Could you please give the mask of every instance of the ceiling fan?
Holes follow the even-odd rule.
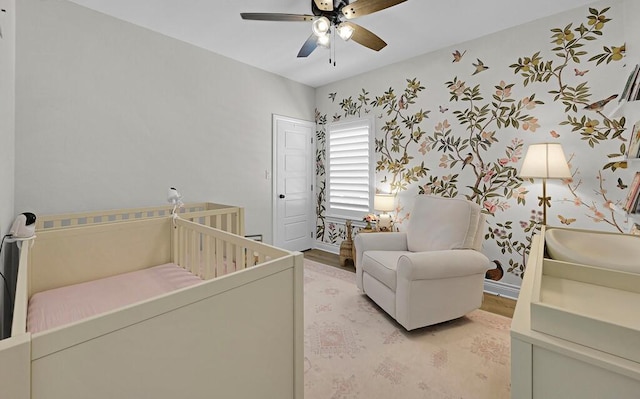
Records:
[[[407,0],[358,0],[350,3],[346,0],[311,0],[312,15],[306,14],[264,13],[241,13],[241,17],[246,20],[277,21],[295,22],[300,21],[312,21],[312,33],[300,49],[297,57],[308,57],[319,45],[328,48],[330,47],[330,34],[332,28],[345,41],[351,39],[359,44],[376,51],[380,50],[386,46],[386,42],[375,34],[363,27],[350,21],[352,19],[374,13],[401,3]]]

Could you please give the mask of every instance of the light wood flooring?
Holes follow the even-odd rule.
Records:
[[[484,300],[481,309],[508,317],[512,318],[515,307],[516,301],[512,299],[486,293],[484,293]],[[318,262],[353,272],[355,272],[355,268],[352,262],[348,261],[344,268],[339,265],[339,255],[316,249],[312,249],[304,252],[305,258]]]

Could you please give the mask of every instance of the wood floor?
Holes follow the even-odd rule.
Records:
[[[481,309],[508,317],[512,318],[515,307],[516,301],[511,299],[495,295],[484,293],[484,300]],[[355,267],[350,261],[343,268],[339,264],[339,256],[322,250],[313,249],[304,252],[304,257],[311,260],[354,272],[355,272]]]

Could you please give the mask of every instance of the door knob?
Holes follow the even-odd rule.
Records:
[[[285,195],[284,194],[280,194],[279,197],[279,198],[284,199],[285,197]]]

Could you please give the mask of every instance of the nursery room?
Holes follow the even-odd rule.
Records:
[[[640,177],[639,3],[633,0],[436,2],[412,0],[284,0],[225,2],[126,0],[0,0],[0,225],[1,245],[0,398],[127,397],[402,398],[635,398],[640,387],[640,257],[638,253]],[[59,315],[58,299],[77,287],[92,295],[79,297],[85,314]],[[149,289],[139,273],[152,272],[180,280],[164,291]],[[132,273],[142,280],[119,280]]]

